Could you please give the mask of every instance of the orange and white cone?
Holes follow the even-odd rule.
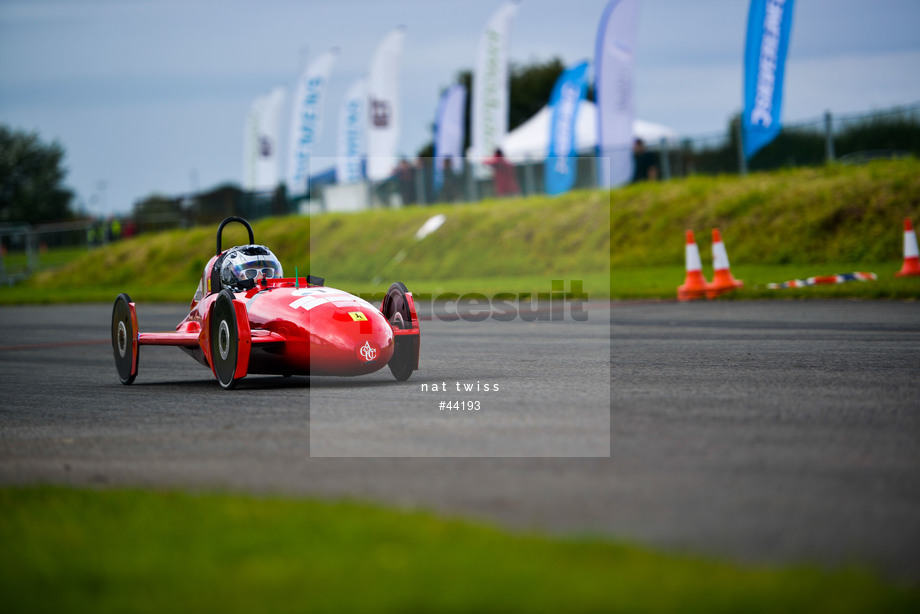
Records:
[[[692,230],[687,230],[686,235],[685,250],[686,276],[684,284],[677,288],[677,296],[679,301],[686,301],[700,299],[705,296],[706,288],[706,281],[702,273],[702,266],[699,251]]]
[[[905,218],[904,223],[904,230],[903,251],[904,259],[902,268],[895,277],[916,276],[920,275],[920,252],[918,252],[918,244],[916,235],[910,218]]]
[[[743,282],[734,278],[730,271],[730,265],[725,246],[721,238],[720,230],[715,227],[712,231],[712,249],[714,274],[712,283],[707,284],[706,289],[706,294],[707,298],[712,299],[743,286]]]

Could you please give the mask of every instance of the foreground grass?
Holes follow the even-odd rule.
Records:
[[[805,567],[778,569],[756,568],[684,556],[667,555],[632,546],[595,539],[557,539],[531,534],[510,534],[491,527],[437,517],[427,513],[395,511],[365,504],[118,490],[96,491],[42,487],[0,489],[0,587],[6,611],[90,612],[181,611],[260,612],[264,611],[495,612],[665,611],[698,612],[851,612],[918,611],[920,590],[888,585],[861,570],[827,572]]]

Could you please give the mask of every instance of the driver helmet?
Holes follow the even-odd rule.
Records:
[[[231,248],[225,252],[221,261],[220,272],[221,285],[239,290],[253,287],[256,279],[260,277],[269,278],[278,278],[283,277],[283,270],[279,260],[268,248],[260,245],[245,245]]]

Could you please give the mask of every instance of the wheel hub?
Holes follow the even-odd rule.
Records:
[[[222,360],[226,360],[229,354],[230,344],[230,336],[229,327],[226,320],[222,320],[219,325],[218,346],[219,353]]]
[[[123,358],[126,356],[127,348],[127,333],[125,324],[122,320],[118,322],[117,337],[117,348],[120,356]]]

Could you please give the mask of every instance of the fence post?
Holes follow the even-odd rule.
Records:
[[[416,203],[420,205],[428,205],[428,200],[426,192],[427,174],[428,165],[423,161],[418,167],[414,173],[416,196]],[[431,167],[434,173],[434,163]],[[434,185],[433,180],[431,185]]]
[[[466,173],[467,202],[478,202],[476,180],[476,170],[474,167],[474,163],[472,160],[468,160],[468,162],[465,166],[467,172]]]
[[[739,163],[739,173],[743,176],[748,173],[747,161],[744,153],[743,136],[743,123],[740,114],[737,118],[737,152]]]
[[[524,162],[524,177],[525,179],[524,184],[525,196],[533,195],[535,193],[536,189],[533,164],[529,158]]]
[[[30,229],[28,233],[26,233],[26,242],[25,240],[27,259],[27,274],[30,275],[36,271],[37,271],[39,265],[36,245],[37,239],[36,233]]]
[[[367,195],[367,208],[370,209],[376,208],[375,180],[368,179],[366,183]]]
[[[11,286],[11,281],[7,279],[4,259],[6,254],[6,250],[3,244],[3,236],[4,235],[0,234],[0,283],[5,285],[9,283]]]
[[[661,180],[669,180],[671,176],[670,159],[666,138],[662,138],[660,141],[659,154],[661,169]]]
[[[833,130],[833,122],[831,113],[829,110],[825,112],[825,138],[826,158],[826,162],[831,164],[835,159],[835,152]]]

